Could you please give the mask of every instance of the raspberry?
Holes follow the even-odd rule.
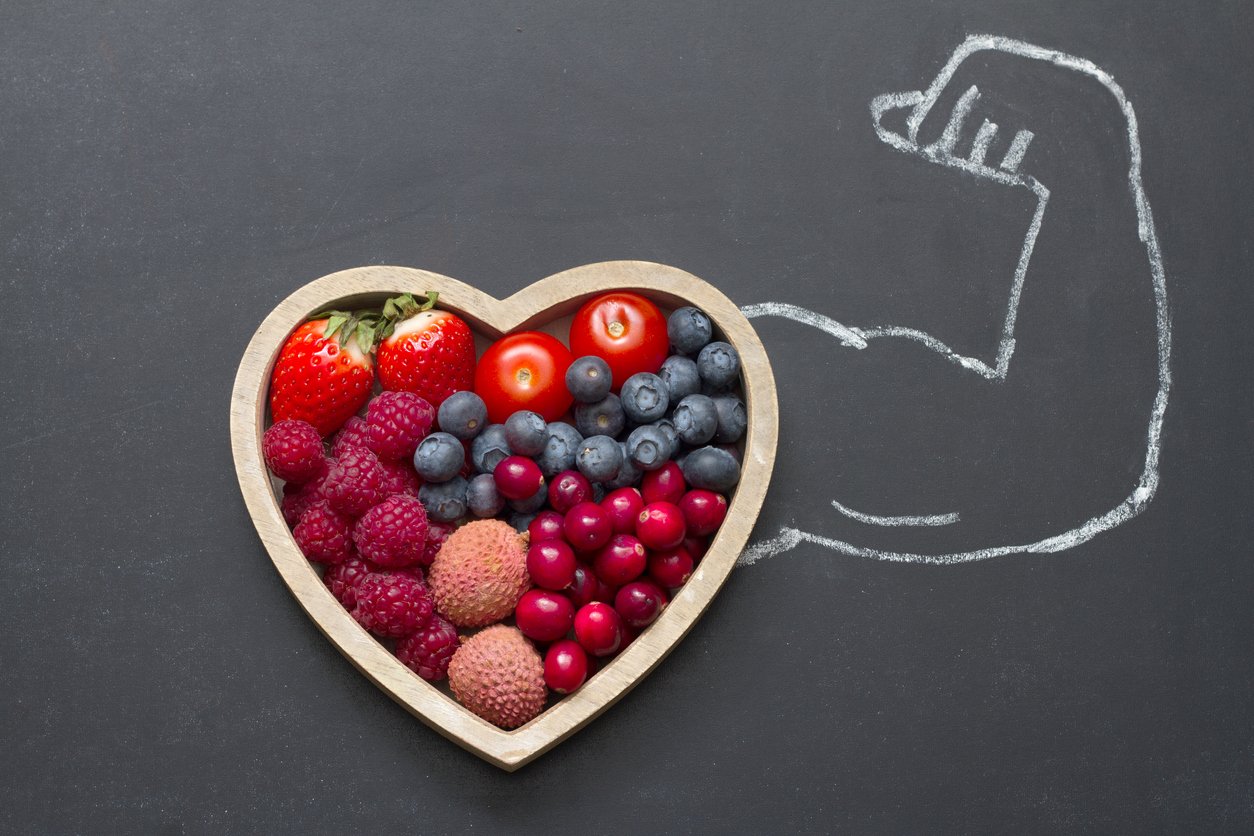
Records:
[[[328,567],[323,576],[323,582],[342,605],[350,611],[357,605],[357,587],[364,578],[374,570],[370,563],[358,555],[352,555],[341,563]]]
[[[354,447],[368,449],[366,441],[367,435],[367,421],[359,416],[352,416],[335,435],[332,440],[332,455],[338,457],[345,451]]]
[[[402,494],[416,498],[423,483],[409,461],[398,461],[396,462],[381,462],[385,475],[384,491],[386,496]]]
[[[351,448],[337,458],[329,470],[323,488],[327,503],[334,509],[354,517],[358,516],[385,498],[383,491],[386,475],[380,462],[370,450]]]
[[[367,413],[368,432],[366,444],[381,460],[397,461],[412,457],[419,443],[428,435],[435,420],[435,410],[425,399],[411,392],[401,391],[388,391],[380,394],[371,401]]]
[[[299,521],[304,512],[317,503],[325,500],[322,489],[333,460],[329,458],[324,458],[324,468],[319,476],[302,484],[288,482],[284,484],[281,507],[284,518],[288,525],[294,527]]]
[[[315,562],[331,564],[340,563],[353,554],[354,548],[350,533],[352,522],[349,517],[331,509],[324,503],[318,503],[306,510],[293,531],[295,541],[307,558]]]
[[[357,587],[357,603],[352,615],[365,628],[381,636],[400,637],[413,634],[427,625],[433,615],[433,603],[425,583],[403,574],[371,573],[361,580]]]
[[[320,475],[324,466],[324,454],[321,436],[311,424],[300,420],[288,419],[277,422],[265,431],[262,442],[263,457],[267,466],[274,475],[286,482],[304,483]]]
[[[438,615],[433,616],[427,627],[410,636],[401,639],[396,646],[396,655],[400,661],[424,679],[430,681],[445,679],[449,663],[460,642],[456,629],[452,623]]]
[[[353,530],[353,539],[358,551],[366,558],[386,568],[399,568],[412,565],[420,561],[424,553],[428,528],[427,514],[422,504],[415,498],[403,495],[394,495],[368,510],[356,523]]]
[[[427,539],[423,554],[419,561],[421,566],[430,566],[440,548],[455,529],[452,525],[436,522],[430,522],[428,526]]]

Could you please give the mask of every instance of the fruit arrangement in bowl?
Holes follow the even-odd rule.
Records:
[[[646,632],[688,580],[724,519],[739,481],[747,418],[739,355],[704,312],[690,305],[664,310],[642,293],[619,291],[597,294],[547,331],[519,330],[488,342],[434,294],[398,294],[375,308],[327,311],[302,324],[284,343],[273,366],[268,394],[270,421],[261,440],[266,467],[281,484],[281,511],[302,554],[322,569],[322,582],[354,618],[422,679],[444,684],[462,706],[502,729],[518,728],[543,712],[550,701],[577,691],[596,670]]]

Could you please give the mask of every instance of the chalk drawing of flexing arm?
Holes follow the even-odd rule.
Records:
[[[739,559],[742,566],[791,550],[805,541],[849,555],[901,562],[952,564],[1018,553],[1052,553],[1072,548],[1139,515],[1153,499],[1158,486],[1161,435],[1171,381],[1169,365],[1171,333],[1164,266],[1141,174],[1141,155],[1136,116],[1121,87],[1104,70],[1087,60],[1001,36],[968,36],[925,90],[879,95],[870,104],[872,123],[877,137],[893,149],[980,179],[1034,194],[1035,205],[1013,276],[996,356],[981,358],[954,349],[936,336],[916,328],[893,325],[860,326],[843,324],[825,315],[787,303],[766,302],[742,308],[747,317],[782,317],[832,337],[834,351],[864,351],[878,340],[909,340],[995,386],[1012,376],[1020,301],[1035,247],[1050,204],[1050,185],[1023,171],[1034,134],[1025,127],[1015,133],[998,160],[988,159],[999,126],[986,117],[977,128],[973,125],[981,96],[980,85],[955,82],[967,68],[990,56],[1045,65],[1098,83],[1119,108],[1126,140],[1127,185],[1136,216],[1136,233],[1143,251],[1154,306],[1157,387],[1144,428],[1143,465],[1129,495],[1112,508],[1061,527],[1055,534],[1022,541],[927,553],[866,545],[875,529],[906,528],[939,530],[960,523],[963,508],[942,513],[878,515],[858,511],[832,498],[833,512],[869,532],[863,543],[788,526],[769,539],[752,544]],[[906,115],[901,129],[895,130],[885,122],[888,115]]]

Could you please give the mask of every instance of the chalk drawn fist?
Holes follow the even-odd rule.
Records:
[[[1137,515],[1151,501],[1157,488],[1159,444],[1169,388],[1170,331],[1164,269],[1142,180],[1136,117],[1122,90],[1107,73],[1088,61],[1007,38],[968,37],[926,88],[875,97],[865,141],[880,148],[846,242],[874,274],[809,290],[805,307],[786,300],[746,306],[767,343],[785,346],[775,357],[806,357],[812,378],[801,392],[781,389],[781,438],[780,462],[825,489],[823,496],[790,495],[768,504],[746,564],[810,541],[849,554],[901,561],[951,563],[1021,552],[1053,552],[1072,547]]]

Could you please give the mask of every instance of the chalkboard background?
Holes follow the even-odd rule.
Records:
[[[55,2],[6,2],[0,12],[0,280],[4,312],[3,583],[0,587],[0,828],[15,832],[415,831],[420,832],[1247,831],[1254,828],[1254,605],[1250,237],[1254,12],[1244,3],[793,3],[124,3]],[[268,561],[240,501],[227,440],[227,400],[240,353],[265,312],[300,284],[338,269],[372,262],[423,266],[502,295],[565,267],[619,257],[667,262],[711,280],[740,304],[787,301],[863,325],[881,308],[982,352],[998,285],[970,284],[1017,251],[1023,207],[969,194],[961,175],[938,185],[874,137],[867,104],[875,94],[924,86],[968,33],[1009,35],[1091,59],[1122,84],[1139,115],[1145,180],[1165,258],[1174,323],[1173,390],[1165,422],[1159,495],[1140,517],[1070,551],[936,567],[845,556],[809,543],[736,572],[690,637],[626,699],[554,752],[510,776],[443,741],[356,673],[307,621]],[[1146,280],[1094,231],[1126,209],[1126,155],[1114,122],[1063,83],[1043,110],[1004,92],[1007,122],[1036,131],[1042,166],[1074,151],[1090,191],[1046,223],[1023,303],[1015,368],[992,404],[944,382],[955,368],[915,347],[890,350],[872,375],[820,333],[779,319],[758,321],[778,379],[784,440],[757,538],[793,525],[837,538],[854,530],[830,508],[834,484],[874,499],[877,484],[911,484],[908,507],[948,511],[947,501],[988,500],[970,542],[941,543],[944,550],[1046,535],[1120,501],[1139,472],[1153,372],[1153,311]],[[951,281],[950,306],[917,303],[919,274]],[[992,79],[1035,96],[1043,90],[1012,67]],[[945,533],[926,531],[890,545],[917,551]],[[923,238],[871,241],[904,230]]]

